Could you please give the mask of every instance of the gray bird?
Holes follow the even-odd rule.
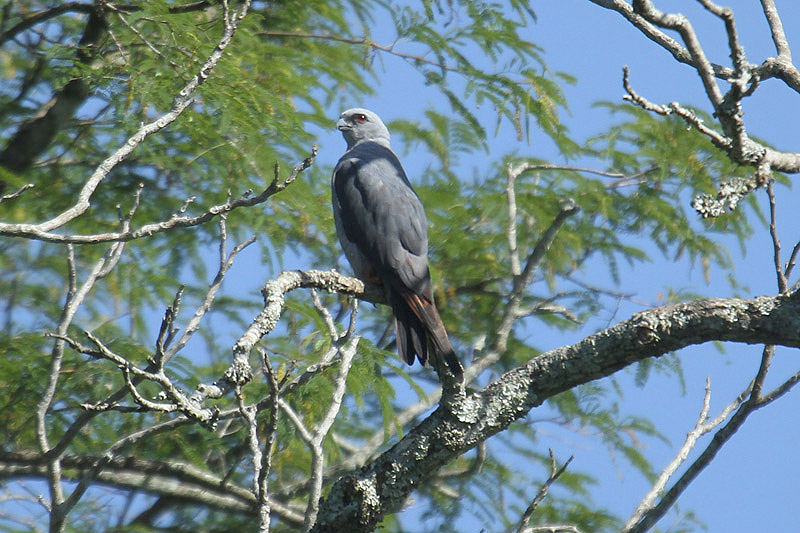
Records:
[[[456,356],[434,302],[427,255],[427,221],[423,205],[410,183],[397,156],[391,149],[389,131],[377,115],[367,109],[353,108],[341,113],[337,126],[347,143],[347,150],[337,163],[332,178],[332,203],[337,232],[342,248],[356,275],[365,282],[382,286],[394,316],[397,351],[410,366],[416,356],[425,367],[431,359],[438,373],[443,370],[442,361],[459,381],[463,381],[463,370]]]

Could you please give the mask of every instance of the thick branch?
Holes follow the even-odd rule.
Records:
[[[552,350],[507,373],[480,391],[438,409],[394,446],[368,465],[338,481],[321,507],[314,531],[371,531],[384,516],[399,509],[412,490],[457,456],[505,428],[550,397],[584,383],[607,376],[626,366],[649,357],[656,357],[690,345],[714,341],[727,341],[759,344],[768,343],[800,348],[800,295],[795,293],[790,296],[760,297],[749,300],[737,299],[706,299],[650,310],[572,345]]]

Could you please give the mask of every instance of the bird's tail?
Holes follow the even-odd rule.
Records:
[[[415,351],[423,365],[427,365],[428,354],[438,373],[446,366],[459,382],[463,382],[463,369],[449,340],[446,330],[434,303],[419,295],[406,293],[401,295],[400,300],[391,302],[395,316],[398,352],[408,363],[412,365]]]

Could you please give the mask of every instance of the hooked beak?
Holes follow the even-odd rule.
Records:
[[[336,121],[336,126],[340,131],[347,130],[351,130],[352,128],[345,120],[344,118],[339,118],[337,122]]]

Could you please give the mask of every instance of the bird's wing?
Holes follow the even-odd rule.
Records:
[[[346,239],[355,246],[377,276],[383,281],[399,290],[404,289],[430,298],[430,282],[427,253],[427,222],[422,204],[410,185],[397,157],[390,149],[377,143],[362,143],[344,155],[335,169],[333,183],[334,206],[337,211],[337,222]]]
[[[423,365],[428,365],[428,338],[435,344],[432,356],[449,367],[453,375],[462,381],[463,371],[451,345],[444,326],[434,304],[427,257],[427,222],[423,206],[410,184],[396,155],[387,147],[378,143],[362,143],[347,152],[338,163],[333,176],[333,200],[337,229],[345,252],[357,275],[365,278],[376,277],[384,284],[394,314],[398,352],[409,364],[413,364],[415,353]],[[443,365],[435,363],[438,369]]]

